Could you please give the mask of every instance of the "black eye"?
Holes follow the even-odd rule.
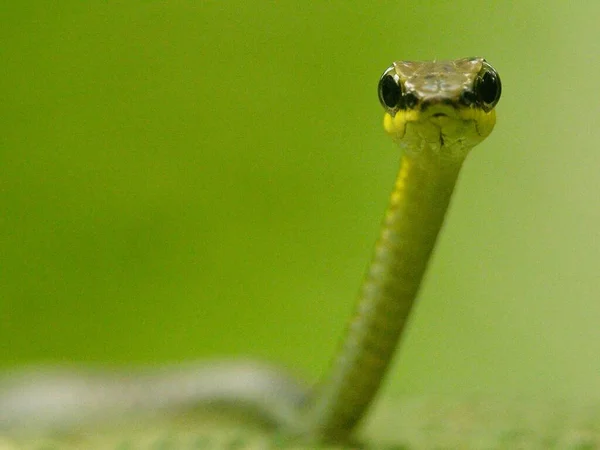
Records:
[[[393,75],[395,71],[393,67],[389,67],[384,73],[379,82],[378,91],[379,99],[383,107],[390,109],[394,109],[398,107],[402,96],[401,88]]]
[[[486,62],[484,62],[483,67],[475,82],[474,90],[485,111],[489,111],[498,103],[501,92],[501,82],[497,72]]]

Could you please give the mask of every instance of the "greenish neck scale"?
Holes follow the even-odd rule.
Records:
[[[305,435],[315,440],[331,440],[344,439],[367,410],[382,381],[408,317],[445,215],[463,160],[442,160],[437,152],[427,152],[416,157],[406,155],[402,157],[401,165],[372,260],[361,288],[356,312],[349,324],[347,335],[330,375],[319,387],[311,404],[307,406],[303,423]]]

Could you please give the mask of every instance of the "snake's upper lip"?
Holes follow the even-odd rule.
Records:
[[[423,107],[421,110],[422,117],[432,119],[447,119],[451,118],[456,117],[457,113],[456,109],[453,104],[443,103],[436,103],[432,104],[430,103]]]

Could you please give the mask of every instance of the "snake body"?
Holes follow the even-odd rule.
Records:
[[[285,433],[310,442],[336,442],[346,440],[364,415],[376,395],[403,332],[440,230],[462,165],[470,150],[489,135],[495,124],[495,107],[500,97],[501,87],[498,73],[482,58],[474,57],[448,61],[419,62],[409,61],[394,62],[384,73],[379,82],[379,98],[384,110],[384,128],[402,149],[400,168],[371,261],[361,288],[356,311],[349,324],[347,333],[329,375],[312,390],[271,367],[244,362],[183,368],[162,369],[124,378],[120,375],[68,370],[42,374],[10,376],[0,382],[0,431],[21,427],[69,428],[77,423],[111,417],[127,411],[170,411],[210,403],[222,403],[250,410]]]

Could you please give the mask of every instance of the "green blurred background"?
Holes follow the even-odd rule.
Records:
[[[76,362],[131,365],[242,355],[275,361],[312,380],[325,371],[349,317],[398,165],[398,151],[382,130],[376,87],[379,75],[394,60],[485,56],[501,73],[504,91],[495,132],[468,159],[407,336],[386,385],[386,395],[473,394],[600,399],[600,208],[600,127],[600,34],[597,30],[600,5],[583,2],[362,2],[102,2],[5,2],[0,8],[0,208],[0,368],[29,364]]]

